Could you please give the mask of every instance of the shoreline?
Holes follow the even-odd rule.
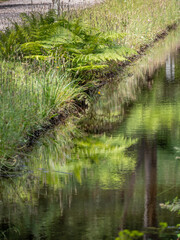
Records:
[[[0,164],[2,165],[7,162],[7,165],[11,166],[15,159],[24,154],[31,151],[38,140],[46,134],[51,129],[55,128],[55,126],[66,124],[68,119],[73,116],[77,117],[83,114],[89,107],[83,95],[90,96],[97,96],[100,88],[109,82],[117,75],[119,71],[123,71],[128,65],[135,62],[144,55],[146,54],[147,49],[151,48],[155,43],[166,37],[171,30],[176,29],[179,25],[179,19],[176,15],[172,20],[169,15],[165,7],[165,15],[159,18],[156,25],[152,25],[156,18],[154,17],[150,20],[144,22],[143,26],[137,33],[137,38],[133,38],[136,36],[136,32],[132,32],[130,31],[134,25],[136,20],[134,15],[131,20],[133,24],[129,26],[129,30],[124,26],[118,31],[123,32],[130,32],[125,41],[126,42],[120,42],[120,46],[128,45],[136,50],[137,54],[133,55],[131,54],[126,61],[121,62],[114,60],[108,63],[108,68],[104,70],[94,70],[90,72],[91,74],[89,79],[84,75],[80,80],[79,86],[77,83],[78,89],[82,86],[78,95],[71,95],[76,97],[66,99],[60,107],[50,108],[47,102],[42,102],[43,106],[42,111],[39,107],[35,108],[36,98],[33,98],[29,95],[27,96],[34,106],[28,109],[28,111],[19,109],[19,105],[17,106],[17,110],[10,109],[14,113],[11,115],[5,115],[5,121],[2,117],[2,123],[7,124],[7,127],[3,128],[3,124],[1,127],[5,134],[2,140],[3,145],[0,150],[2,155]],[[121,17],[115,26],[111,26],[100,25],[105,22],[100,22],[96,17],[96,12],[100,10],[104,14],[104,10],[107,6],[108,2],[91,8],[83,10],[80,9],[80,14],[83,14],[82,20],[90,24],[89,29],[94,29],[95,25],[91,26],[92,21],[96,24],[103,28],[106,34],[109,28],[113,30],[116,27],[122,22]],[[109,9],[110,13],[109,18],[106,23],[113,23],[113,15],[114,5],[111,5],[112,9]],[[25,75],[16,75],[16,71],[12,77],[22,77],[18,84],[25,84],[22,79],[27,80]],[[23,64],[19,63],[20,71],[26,71],[26,67],[23,67]],[[41,111],[37,117],[33,116],[35,109]],[[148,27],[147,22],[151,20],[151,31]],[[36,77],[41,77],[37,74],[40,74],[41,69],[37,70]],[[159,25],[158,21],[165,19],[166,21]],[[88,83],[92,86],[86,86],[86,91],[83,83]],[[31,63],[27,63],[27,67],[31,69]],[[47,110],[47,114],[42,115],[43,110]],[[8,61],[4,60],[7,66],[6,71],[8,70]],[[87,13],[90,15],[90,19],[86,18]],[[9,121],[8,116],[12,117],[11,123]],[[125,10],[120,13],[123,14],[127,10],[125,5]],[[25,103],[22,107],[27,108],[27,104]],[[13,128],[17,128],[17,135]],[[145,35],[144,29],[149,32]],[[23,96],[18,101],[23,101]],[[75,20],[79,16],[75,14]],[[18,93],[20,85],[18,85],[17,92]],[[16,102],[16,98],[12,98],[12,100]],[[7,107],[10,100],[7,99]],[[27,89],[32,86],[26,85]],[[152,11],[156,11],[156,6]],[[21,115],[25,113],[25,118]],[[0,171],[4,168],[0,166]],[[104,17],[106,18],[107,13],[105,13]],[[75,79],[70,78],[71,82]],[[43,91],[42,85],[40,91]],[[16,124],[18,118],[19,124]],[[142,27],[139,24],[138,22],[138,27]],[[146,17],[143,13],[142,17]],[[10,90],[9,94],[14,90]],[[92,18],[92,13],[95,16]],[[32,74],[30,69],[29,74]],[[9,132],[6,135],[6,130]],[[77,89],[73,88],[75,92]],[[24,73],[28,74],[28,71]],[[59,74],[63,74],[60,71]],[[18,114],[18,113],[20,113],[20,118]],[[95,18],[97,22],[95,23]]]
[[[66,108],[65,110],[55,114],[57,114],[58,115],[48,120],[47,118],[47,123],[41,126],[40,129],[31,132],[28,137],[24,138],[26,139],[26,144],[22,146],[21,144],[17,149],[21,149],[20,153],[15,155],[15,156],[8,159],[7,160],[11,162],[11,161],[15,159],[19,159],[23,158],[23,155],[28,153],[32,151],[34,146],[36,146],[36,144],[40,138],[45,136],[44,135],[50,130],[54,130],[53,129],[58,126],[65,125],[70,117],[76,117],[80,115],[80,114],[84,114],[87,109],[88,111],[88,107],[85,103],[85,101],[83,98],[82,102],[75,102],[75,108],[71,109]],[[121,63],[117,64],[116,68],[117,67],[121,66],[121,71],[123,71],[126,67],[135,62],[145,55],[146,55],[146,51],[151,48],[157,43],[161,40],[165,39],[168,34],[179,26],[179,24],[171,24],[173,25],[167,27],[162,33],[158,33],[155,39],[151,43],[147,44],[146,44],[139,50],[138,55],[135,55],[129,58],[128,61]],[[118,74],[117,73],[109,72],[100,82],[100,84],[91,88],[87,89],[87,93],[90,92],[93,96],[98,95],[98,90],[109,82],[109,76],[114,77]],[[7,177],[7,175],[2,174],[0,177]],[[5,169],[3,169],[3,172],[9,172]]]

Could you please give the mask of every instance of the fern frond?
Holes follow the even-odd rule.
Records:
[[[108,67],[108,65],[103,64],[105,65],[96,65],[90,64],[92,65],[80,66],[74,68],[70,68],[69,71],[76,71],[74,72],[81,71],[85,71],[94,70],[98,70],[103,69]]]
[[[1,56],[2,56],[7,59],[8,58],[14,54],[18,48],[19,44],[17,43],[17,39],[16,32],[14,31],[10,32],[8,32],[8,34],[1,32],[0,35],[0,52]]]
[[[23,58],[28,59],[34,59],[38,60],[47,61],[51,60],[54,58],[52,56],[48,56],[38,55],[29,55],[31,56],[26,56]]]
[[[42,43],[37,41],[35,42],[30,42],[22,44],[21,47],[22,52],[26,55],[44,55],[48,54],[48,52],[45,47],[41,44]]]
[[[13,55],[23,53],[21,56],[23,56],[27,59],[48,60],[58,56],[61,61],[62,57],[64,62],[69,65],[72,71],[84,71],[98,69],[107,67],[106,62],[113,61],[124,61],[128,55],[136,53],[134,51],[124,46],[118,45],[118,41],[126,35],[113,32],[102,33],[97,31],[91,31],[90,27],[82,24],[79,19],[71,21],[69,21],[62,16],[58,17],[55,11],[50,11],[43,15],[35,13],[27,14],[21,14],[23,25],[15,23],[12,29],[7,29],[6,33],[0,33],[0,50],[1,58],[10,54]]]
[[[109,41],[119,40],[123,39],[126,35],[126,33],[118,33],[114,31],[107,31],[109,32],[105,32],[101,33],[100,37],[101,35],[101,39],[102,37],[106,42],[106,40]]]

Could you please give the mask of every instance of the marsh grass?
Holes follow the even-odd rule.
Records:
[[[5,159],[9,158],[21,151],[18,147],[21,145],[23,147],[26,143],[25,135],[26,136],[31,133],[33,129],[40,129],[42,125],[56,114],[64,109],[72,108],[74,104],[74,100],[80,98],[82,95],[83,89],[74,82],[64,73],[62,74],[60,69],[50,69],[46,72],[41,69],[38,72],[30,74],[29,70],[25,70],[21,63],[14,62],[12,63],[2,62],[0,70],[1,74],[0,82],[1,86],[0,99],[0,110],[1,114],[0,127],[0,153],[1,163],[5,165]]]
[[[82,11],[80,9],[78,14],[80,15],[83,22],[86,22],[86,24],[102,31],[102,32],[115,31],[118,33],[125,33],[126,37],[120,40],[120,43],[126,44],[134,49],[139,50],[142,45],[147,44],[152,41],[156,38],[158,33],[160,33],[166,29],[166,27],[178,22],[179,18],[180,5],[179,1],[173,0],[158,0],[127,0],[129,1],[123,0],[116,0],[112,1],[108,0],[91,8],[88,8]]]

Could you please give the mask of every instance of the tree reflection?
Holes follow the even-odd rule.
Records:
[[[169,81],[173,81],[175,78],[175,61],[174,56],[169,54],[166,61],[166,80]]]
[[[144,210],[144,226],[145,228],[152,227],[157,227],[157,221],[156,206],[157,186],[157,150],[155,141],[148,141],[147,139],[143,139],[142,142],[144,149],[144,153],[143,151],[144,156],[145,178],[145,189]],[[157,239],[157,235],[149,234],[145,234],[144,239]]]

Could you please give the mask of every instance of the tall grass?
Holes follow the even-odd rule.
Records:
[[[179,21],[180,2],[177,0],[112,0],[114,1],[108,0],[91,8],[88,8],[82,11],[80,9],[78,13],[80,15],[83,22],[86,22],[87,25],[94,27],[102,31],[102,32],[115,31],[118,33],[126,33],[126,37],[121,40],[121,43],[127,44],[130,47],[132,47],[137,50],[143,45],[148,43],[156,38],[157,34],[162,32],[166,27]]]
[[[70,79],[67,74],[62,74],[60,70],[55,68],[55,69],[50,68],[48,71],[44,72],[44,69],[39,69],[39,71],[35,73],[30,73],[30,70],[25,70],[21,63],[13,62],[14,63],[1,62],[0,72],[1,70],[0,83],[1,87],[0,94],[0,110],[1,114],[0,118],[0,142],[1,140],[0,149],[0,167],[5,164],[7,158],[11,157],[22,150],[17,148],[26,144],[26,136],[31,133],[35,129],[40,129],[43,124],[64,108],[73,107],[73,103],[74,99],[78,99],[82,95],[83,89]]]

